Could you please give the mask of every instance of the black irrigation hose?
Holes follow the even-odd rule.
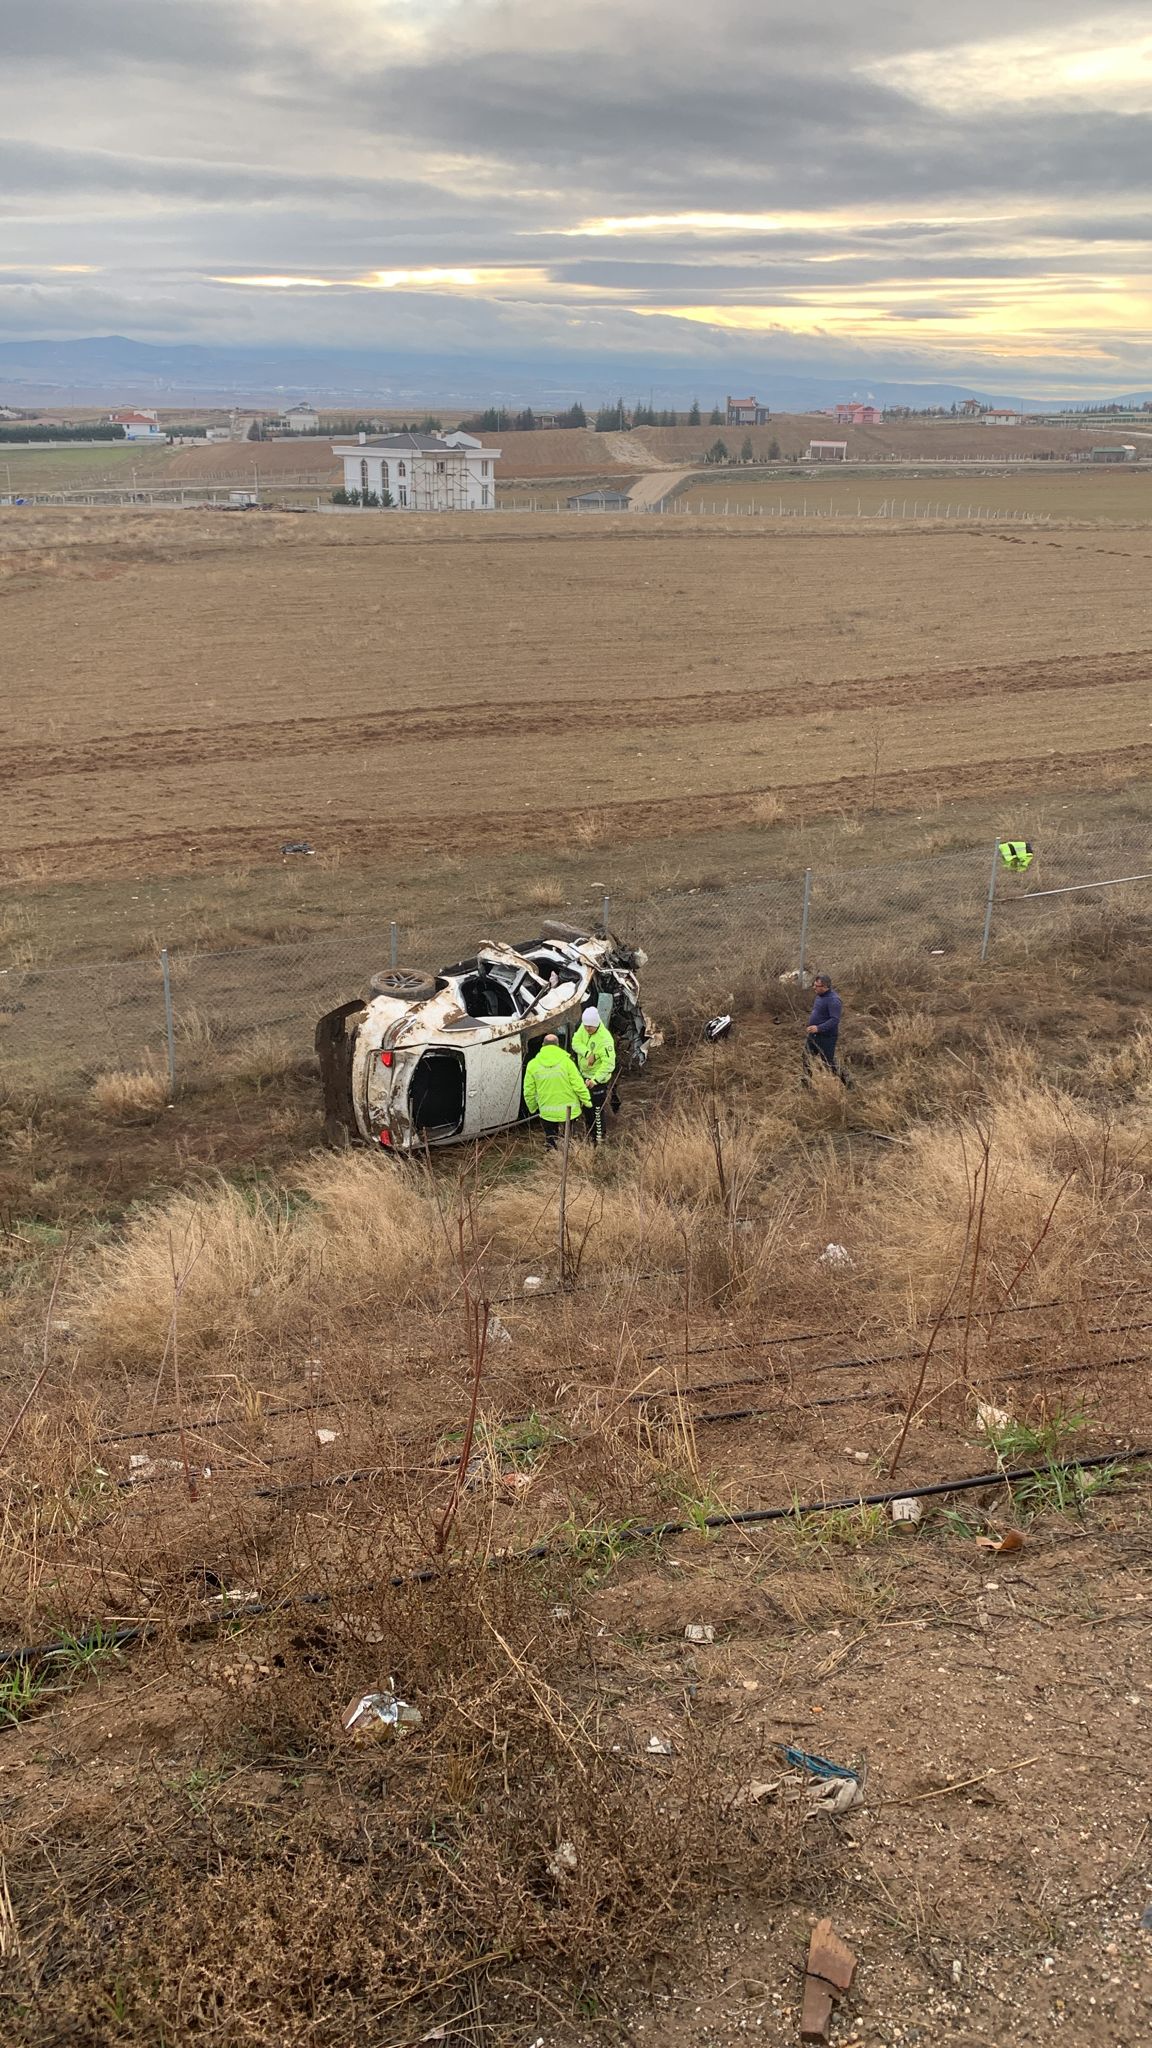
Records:
[[[781,1506],[720,1513],[689,1522],[679,1521],[625,1526],[619,1533],[621,1542],[659,1541],[708,1528],[745,1527],[818,1514],[849,1512],[908,1498],[926,1499],[993,1486],[1008,1486],[1051,1475],[1152,1460],[1152,1446],[1119,1449],[1085,1457],[997,1471],[833,1500],[824,1499]],[[42,1661],[54,1656],[74,1654],[79,1649],[123,1646],[154,1631],[156,1624],[141,1623],[109,1635],[101,1630],[54,1644],[0,1649],[0,1666]],[[283,1611],[292,1606],[327,1606],[333,1601],[331,1593],[310,1593],[284,1603],[261,1602],[239,1605],[220,1615],[219,1622]],[[553,1543],[546,1540],[521,1550],[501,1552],[487,1558],[488,1568],[538,1561],[556,1553]],[[429,1567],[390,1576],[385,1584],[391,1588],[432,1582],[443,1575],[441,1568]],[[380,1589],[370,1585],[354,1590],[359,1598]]]
[[[778,1404],[771,1408],[752,1408],[734,1411],[708,1412],[690,1418],[692,1428],[709,1425],[778,1417],[782,1407]],[[860,1392],[842,1396],[820,1398],[803,1405],[811,1407],[835,1407],[857,1403],[874,1398],[880,1398],[894,1393],[893,1389],[867,1389]]]
[[[627,1397],[629,1404],[640,1405],[661,1400],[674,1401],[742,1386],[761,1386],[769,1383],[768,1373],[761,1372],[693,1386],[653,1389]],[[879,1363],[904,1362],[921,1357],[923,1345],[907,1350],[850,1359],[828,1361],[806,1367],[809,1375],[834,1370],[860,1370]],[[1084,1334],[1128,1335],[1152,1329],[1152,1323],[1135,1323],[1118,1328],[1115,1324],[1091,1326]],[[1139,1358],[1125,1357],[1098,1362],[1103,1366],[1141,1362]],[[1012,1341],[1033,1342],[1037,1339],[1024,1338]],[[1084,1370],[1092,1369],[1091,1363],[1085,1362]]]
[[[691,1347],[687,1355],[696,1356],[728,1350],[756,1350],[774,1344],[789,1346],[852,1333],[839,1329],[788,1336],[772,1335],[746,1342],[731,1342],[708,1346]],[[689,1388],[655,1391],[628,1397],[632,1403],[718,1391],[745,1384],[759,1384],[763,1375],[750,1375]],[[98,1448],[118,1443],[152,1440],[179,1433],[181,1424],[174,1424],[105,1435],[95,1440]],[[859,1369],[873,1363],[897,1362],[921,1355],[918,1347],[912,1351],[878,1354],[871,1358],[827,1362],[812,1370]],[[333,1407],[332,1400],[319,1400],[268,1411],[262,1419],[271,1420]],[[186,1434],[193,1435],[228,1426],[244,1418],[215,1417],[183,1425]],[[1075,1298],[1069,1297],[1010,1305],[995,1314],[1024,1312],[1069,1304]],[[645,1355],[645,1362],[686,1353],[669,1351]],[[1086,1334],[1102,1334],[1114,1326],[1096,1326]],[[1152,1324],[1127,1325],[1128,1330],[1152,1329]],[[945,1323],[967,1320],[963,1314],[944,1318]],[[1140,1297],[1151,1292],[1152,1288],[1127,1291]],[[504,1302],[523,1297],[503,1297]],[[1108,1288],[1093,1292],[1112,1292]]]
[[[660,1400],[672,1401],[746,1385],[766,1385],[767,1375],[763,1372],[720,1381],[679,1388],[654,1389],[627,1397],[629,1404],[641,1405]],[[828,1361],[805,1368],[811,1374],[835,1370],[856,1370],[882,1363],[905,1361],[921,1356],[922,1346],[913,1349],[874,1354],[870,1356]]]
[[[693,1427],[711,1424],[729,1423],[777,1416],[781,1411],[779,1404],[771,1408],[754,1408],[738,1411],[708,1412],[690,1418]],[[1089,1372],[1113,1367],[1148,1363],[1148,1354],[1125,1354],[1118,1357],[1093,1364],[1080,1362],[1072,1366],[1039,1369],[1048,1377],[1075,1371]],[[872,1398],[881,1399],[887,1397],[903,1399],[898,1390],[891,1388],[876,1388],[861,1393],[838,1397],[825,1397],[803,1404],[810,1407],[840,1406]]]
[[[776,1333],[746,1341],[727,1340],[714,1344],[690,1347],[687,1353],[681,1348],[665,1350],[644,1355],[644,1362],[685,1355],[698,1356],[727,1351],[762,1349],[774,1344],[785,1346],[858,1333],[841,1327],[830,1330],[790,1335]],[[1108,1287],[1088,1290],[1087,1297],[1060,1297],[1006,1305],[992,1312],[995,1317],[1077,1304],[1081,1300],[1107,1293],[1118,1299],[1142,1298],[1152,1293],[1151,1286],[1124,1290]],[[941,1326],[969,1320],[968,1312],[962,1311],[942,1318]]]
[[[249,1499],[277,1499],[300,1492],[333,1489],[381,1477],[457,1470],[459,1458],[436,1460],[432,1466],[359,1468],[322,1478],[254,1488]],[[776,1405],[769,1408],[756,1407],[733,1411],[706,1412],[689,1417],[691,1427],[731,1423],[777,1417],[790,1389],[784,1389]],[[1148,1362],[1148,1354],[1124,1354],[1102,1361],[1078,1361],[1068,1366],[1037,1368],[1047,1378],[1074,1372],[1091,1372]],[[881,1387],[841,1396],[816,1397],[798,1404],[809,1409],[857,1404],[870,1399],[902,1399],[899,1389]],[[142,1479],[125,1478],[116,1482],[119,1491],[128,1492],[179,1480],[178,1470],[165,1475],[155,1475]],[[717,1387],[746,1384],[764,1384],[760,1375],[749,1380],[717,1383]],[[308,1453],[298,1453],[265,1463],[266,1471],[273,1462],[289,1462]],[[850,1362],[862,1366],[886,1361],[882,1358]],[[917,1352],[890,1354],[894,1358],[919,1357]],[[687,1392],[716,1391],[708,1388],[683,1390]],[[1035,1373],[1016,1377],[1034,1377]]]
[[[209,1430],[240,1424],[245,1418],[216,1417],[182,1425],[178,1422],[170,1425],[108,1435],[95,1439],[98,1447],[124,1442],[148,1440],[180,1433],[182,1427],[185,1434],[192,1436]],[[261,1420],[277,1419],[302,1413],[309,1413],[316,1409],[333,1407],[333,1401],[317,1401],[266,1411]]]

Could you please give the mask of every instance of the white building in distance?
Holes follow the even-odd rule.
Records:
[[[306,402],[300,402],[284,410],[283,419],[284,430],[291,434],[313,435],[317,433],[319,428],[319,417],[314,407]]]
[[[495,465],[502,450],[482,444],[472,436],[458,431],[447,434],[404,432],[333,442],[333,452],[342,460],[346,492],[372,495],[398,509],[413,511],[469,511],[495,508]]]
[[[125,440],[136,442],[161,442],[167,439],[166,431],[158,422],[156,413],[152,410],[126,410],[109,415],[109,423],[123,427]]]

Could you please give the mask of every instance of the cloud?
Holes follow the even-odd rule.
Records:
[[[1044,377],[1062,335],[1076,360],[1091,342],[1102,383],[1152,329],[1147,287],[1152,144],[1152,48],[1145,14],[1090,15],[1083,0],[1016,0],[1008,35],[1001,5],[973,0],[962,19],[940,0],[865,11],[845,0],[715,0],[704,20],[693,0],[41,0],[12,16],[5,42],[9,139],[0,149],[5,261],[25,268],[0,296],[0,320],[17,333],[37,314],[57,333],[108,326],[143,335],[276,337],[293,325],[319,339],[390,337],[406,325],[426,345],[454,349],[483,334],[495,349],[595,347],[598,334],[625,350],[726,351],[740,332],[761,351],[777,331],[817,348],[821,331],[902,357],[953,370],[1033,345]],[[69,282],[50,266],[87,264],[100,278]]]

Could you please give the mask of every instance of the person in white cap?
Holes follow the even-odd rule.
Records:
[[[583,1112],[588,1135],[594,1145],[602,1144],[604,1137],[604,1106],[612,1086],[616,1067],[616,1049],[611,1033],[603,1023],[597,1008],[592,1004],[583,1011],[581,1023],[573,1035],[572,1055],[591,1096],[591,1107]]]

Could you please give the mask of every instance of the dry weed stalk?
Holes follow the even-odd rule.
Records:
[[[454,1249],[460,1281],[469,1364],[469,1405],[460,1455],[449,1500],[434,1531],[433,1550],[437,1558],[444,1555],[450,1533],[456,1520],[471,1461],[490,1320],[490,1305],[486,1298],[473,1296],[472,1277],[478,1266],[478,1251],[473,1207],[461,1190]]]
[[[974,1232],[966,1310],[963,1325],[961,1375],[966,1384],[969,1377],[969,1353],[973,1313],[986,1217],[992,1154],[990,1130],[977,1122],[974,1126],[980,1153],[972,1176],[972,1190],[969,1216],[971,1228],[974,1218]],[[965,1165],[967,1169],[967,1156],[965,1152]]]
[[[962,1243],[951,1284],[936,1314],[925,1346],[913,1391],[906,1406],[899,1434],[888,1469],[889,1482],[894,1479],[914,1415],[918,1408],[932,1354],[963,1277],[972,1232],[976,1201],[974,1186],[969,1182],[967,1212]]]
[[[53,1317],[61,1280],[71,1246],[72,1234],[70,1230],[57,1261],[43,1326],[42,1361],[40,1372],[17,1411],[0,1445],[0,1465],[3,1460],[29,1408],[46,1381],[51,1362],[51,1341]]]

